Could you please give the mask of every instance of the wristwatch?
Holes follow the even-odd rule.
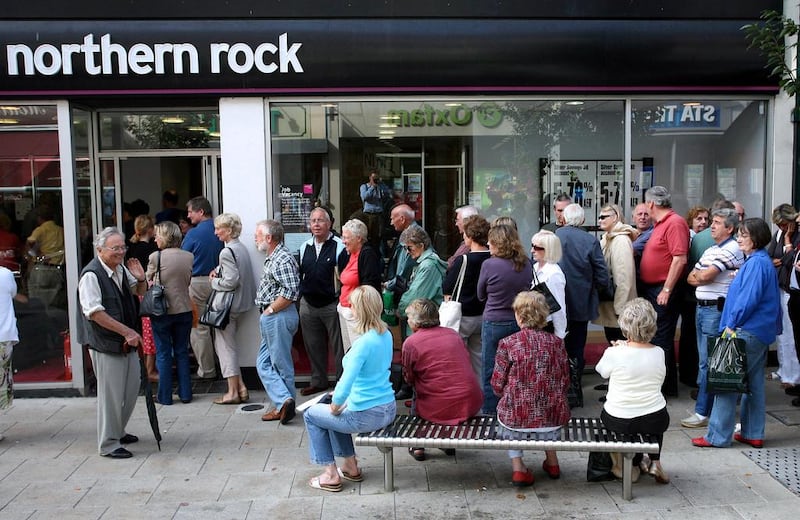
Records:
[[[668,293],[672,290],[671,289],[664,287],[662,289],[664,292]]]

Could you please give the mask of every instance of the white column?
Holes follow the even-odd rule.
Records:
[[[254,279],[259,280],[265,256],[256,250],[254,239],[255,225],[258,221],[271,217],[271,197],[268,193],[271,171],[268,150],[268,122],[265,118],[264,99],[256,97],[250,98],[222,98],[219,103],[221,160],[222,166],[222,197],[223,211],[238,214],[242,220],[243,227],[240,239],[250,252]],[[240,319],[237,337],[241,367],[254,367],[260,343],[258,314],[255,309]]]

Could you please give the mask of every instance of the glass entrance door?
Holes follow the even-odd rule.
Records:
[[[204,196],[209,199],[216,215],[221,209],[220,159],[218,154],[190,155],[139,154],[135,155],[105,155],[100,158],[98,183],[100,202],[99,229],[108,226],[119,226],[129,238],[133,231],[133,222],[140,213],[154,216],[163,209],[162,196],[167,190],[174,190],[178,196],[177,208],[183,213],[187,201],[196,196]]]

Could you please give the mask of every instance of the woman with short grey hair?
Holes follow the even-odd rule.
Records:
[[[403,377],[414,390],[411,413],[436,424],[456,425],[477,414],[483,402],[483,396],[477,377],[472,369],[469,354],[460,335],[452,329],[440,326],[439,321],[438,305],[430,299],[420,298],[410,302],[406,309],[408,324],[413,333],[403,342],[402,353]],[[409,454],[417,461],[426,460],[425,449],[409,447]],[[452,457],[456,450],[450,449],[444,452]]]
[[[367,285],[374,287],[379,293],[381,289],[381,281],[382,263],[377,252],[367,243],[368,231],[367,225],[357,219],[350,219],[342,227],[342,240],[347,254],[340,255],[339,270],[339,278],[341,282],[341,288],[337,310],[339,317],[343,349],[346,354],[353,344],[362,334],[356,327],[356,319],[352,311],[349,296],[358,286]]]
[[[248,249],[238,239],[241,233],[242,223],[238,215],[231,213],[223,213],[214,218],[214,232],[218,239],[225,244],[219,254],[218,265],[210,274],[211,289],[215,291],[230,291],[234,293],[228,325],[223,329],[216,329],[214,337],[214,347],[220,362],[222,376],[226,379],[228,387],[227,392],[221,397],[213,401],[215,404],[234,405],[249,401],[249,392],[241,377],[241,373],[236,342],[236,335],[239,320],[243,314],[251,309],[256,295],[256,287]]]
[[[659,446],[658,452],[649,454],[649,461],[638,452],[633,458],[633,481],[638,480],[641,471],[653,475],[658,483],[665,484],[670,481],[660,462],[660,456],[663,443],[663,434],[669,426],[669,416],[661,387],[666,375],[663,350],[650,343],[657,330],[657,316],[652,304],[643,298],[636,298],[626,303],[619,318],[619,325],[627,340],[622,340],[606,349],[595,368],[602,377],[609,379],[609,389],[600,419],[609,430],[623,434],[649,434],[654,436]],[[622,456],[614,452],[612,473],[620,479],[622,474],[621,466]]]
[[[397,307],[399,317],[405,316],[406,309],[413,300],[420,298],[426,298],[432,300],[438,306],[443,300],[442,286],[447,266],[446,262],[441,260],[431,246],[431,240],[427,232],[421,226],[411,226],[401,233],[400,243],[404,244],[409,254],[416,262],[409,280],[408,289],[401,297]],[[411,330],[406,331],[410,336]]]

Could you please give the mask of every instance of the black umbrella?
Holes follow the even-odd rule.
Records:
[[[160,431],[156,409],[151,384],[148,378],[147,370],[144,363],[144,356],[141,348],[138,349],[140,364],[142,386],[144,391],[146,407],[151,428],[158,446],[159,451],[161,451],[160,443],[162,439]]]

